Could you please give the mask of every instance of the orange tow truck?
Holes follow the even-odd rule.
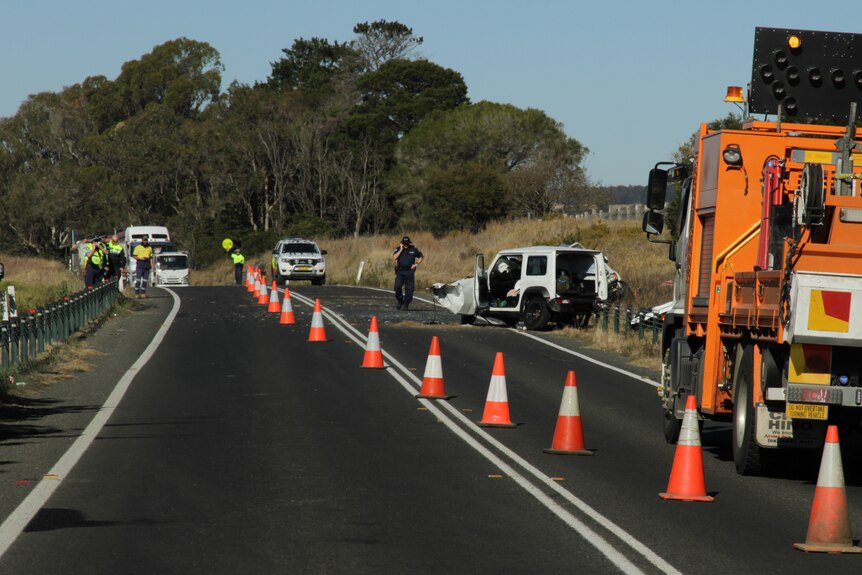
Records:
[[[756,28],[753,69],[746,99],[739,88],[728,90],[728,101],[737,101],[744,110],[743,127],[737,130],[700,128],[696,156],[690,167],[663,161],[650,171],[643,228],[649,241],[669,243],[669,255],[676,267],[673,310],[666,315],[662,331],[662,380],[659,392],[664,409],[664,434],[670,444],[677,441],[687,396],[696,395],[700,418],[732,421],[732,451],[737,472],[747,474],[766,471],[780,450],[822,447],[827,422],[837,424],[844,433],[861,430],[862,398],[862,146],[856,136],[856,108],[862,97],[862,34]],[[660,239],[665,225],[665,199],[669,182],[675,182],[681,190],[674,240]]]

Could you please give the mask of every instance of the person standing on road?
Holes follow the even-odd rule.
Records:
[[[235,281],[236,285],[242,285],[242,281],[243,267],[245,259],[241,252],[241,249],[237,247],[231,255],[232,260],[234,265],[234,269]]]
[[[395,277],[394,286],[395,296],[398,302],[395,309],[407,311],[413,298],[415,272],[424,257],[421,251],[413,244],[408,236],[404,236],[394,250],[392,256],[395,267]]]
[[[107,256],[98,242],[95,240],[87,244],[87,248],[85,268],[85,287],[92,288],[97,282],[101,281],[104,271],[108,267]]]
[[[111,238],[107,243],[108,256],[109,262],[110,277],[115,278],[120,277],[125,267],[126,263],[123,245],[119,241],[119,236],[115,234]]]
[[[135,247],[133,251],[133,257],[136,261],[134,284],[135,294],[137,298],[146,298],[146,293],[147,285],[149,281],[149,274],[152,267],[153,249],[149,245],[148,238],[144,237],[141,244]]]

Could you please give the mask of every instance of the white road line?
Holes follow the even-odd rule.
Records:
[[[148,346],[135,362],[117,383],[114,389],[101,408],[82,433],[46,475],[59,477],[60,481],[41,481],[8,517],[0,526],[0,559],[71,471],[98,435],[119,404],[137,373],[148,362],[159,346],[171,325],[180,308],[180,300],[176,293],[167,288],[163,288],[173,297],[173,308]]]
[[[607,363],[605,363],[575,351],[546,340],[535,335],[517,330],[512,330],[525,337],[532,339],[548,346],[559,350],[609,370],[611,370],[626,376],[648,384],[654,387],[658,387],[659,383],[648,378]]]
[[[654,551],[543,473],[478,426],[448,402],[435,403],[427,400],[419,400],[461,438],[502,471],[513,478],[521,486],[598,549],[625,573],[641,573],[639,569],[626,559],[603,538],[588,527],[518,474],[508,465],[468,435],[437,407],[442,406],[463,425],[491,445],[542,483],[614,535],[665,574],[681,575],[679,571],[659,556]],[[383,357],[412,381],[412,385],[392,369],[387,372],[414,396],[422,381],[389,353],[382,349]],[[363,349],[366,344],[366,338],[343,318],[322,306],[323,314],[341,331]],[[555,348],[580,355],[567,349],[538,338],[534,338]],[[638,375],[623,371],[627,375],[642,380]],[[614,368],[601,362],[593,362],[605,367]],[[309,299],[301,294],[295,294],[298,298]],[[620,557],[624,563],[618,561]]]

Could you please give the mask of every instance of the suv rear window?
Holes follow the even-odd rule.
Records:
[[[304,253],[315,254],[319,252],[314,244],[303,243],[293,243],[289,244],[283,244],[282,246],[281,253]]]
[[[529,256],[527,262],[526,275],[531,276],[539,276],[547,274],[547,256]]]

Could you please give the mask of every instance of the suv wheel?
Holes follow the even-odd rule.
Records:
[[[546,303],[545,299],[539,296],[533,296],[528,299],[524,305],[522,316],[525,326],[529,330],[541,330],[546,327],[551,315]]]
[[[318,278],[312,278],[311,280],[311,284],[316,286],[320,286],[325,284],[325,275]]]

